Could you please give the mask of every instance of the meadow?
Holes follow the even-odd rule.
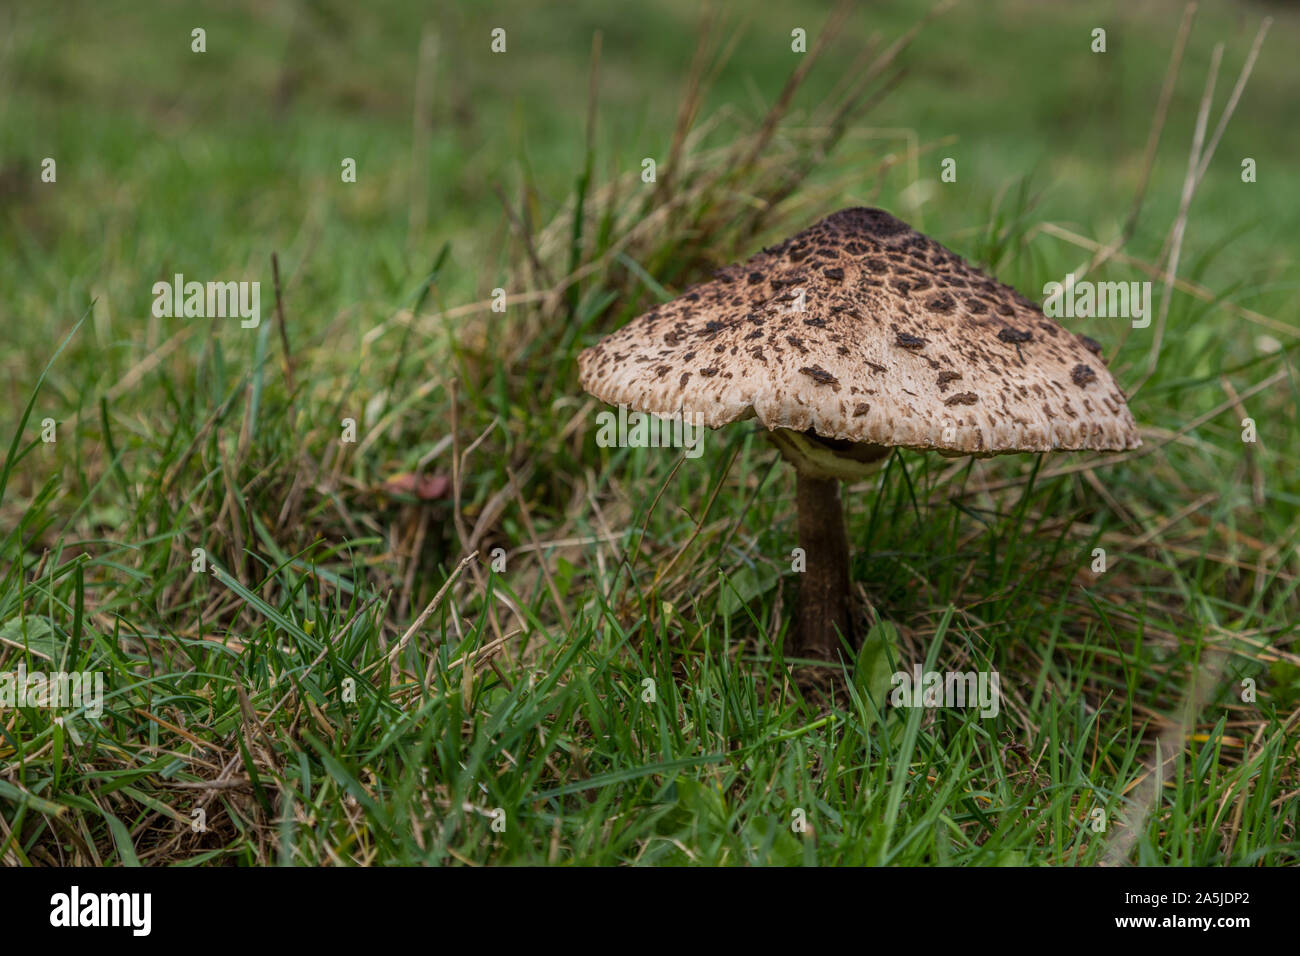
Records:
[[[1295,94],[1300,11],[1282,3],[959,3],[615,4],[248,2],[228,4],[16,3],[0,13],[0,671],[102,673],[103,713],[0,704],[0,860],[6,865],[1295,865],[1300,862],[1300,451],[1297,394],[1300,117]],[[667,449],[598,446],[599,403],[577,384],[576,355],[635,316],[833,210],[857,204],[888,209],[1035,300],[1066,275],[1153,285],[1153,320],[1061,319],[1099,342],[1142,430],[1137,452],[956,459],[896,450],[877,478],[844,490],[866,642],[834,666],[789,659],[784,650],[797,593],[792,475],[752,422],[708,433],[698,458]],[[914,669],[999,674],[999,712],[890,706],[890,675]],[[260,321],[157,314],[155,283],[259,282]]]

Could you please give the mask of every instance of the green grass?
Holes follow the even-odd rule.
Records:
[[[1091,257],[1068,233],[1108,243],[1127,217],[1181,6],[965,4],[928,24],[902,56],[899,84],[834,140],[823,108],[874,30],[888,47],[926,8],[893,2],[859,10],[814,66],[752,168],[740,162],[794,66],[789,29],[825,21],[820,4],[749,17],[724,6],[714,48],[740,37],[710,85],[688,80],[699,29],[695,4],[675,1],[608,10],[577,3],[563,15],[472,5],[356,13],[338,3],[224,6],[38,5],[0,18],[0,296],[6,400],[0,415],[0,669],[100,670],[108,687],[103,717],[0,707],[0,859],[9,864],[560,864],[1293,865],[1300,861],[1299,477],[1295,421],[1300,132],[1288,121],[1300,17],[1288,9],[1203,4],[1190,38],[1136,233],[1095,279],[1147,279],[1174,220],[1210,50],[1225,43],[1211,132],[1264,13],[1276,17],[1253,75],[1192,206],[1178,275],[1206,293],[1176,292],[1152,375],[1153,333],[1098,319],[1066,324],[1101,341],[1144,433],[1142,454],[955,461],[898,451],[877,479],[845,490],[856,581],[872,628],[864,658],[827,683],[782,655],[797,589],[792,477],[752,424],[710,433],[696,461],[653,449],[597,448],[595,403],[577,387],[576,353],[657,300],[844,204],[888,207],[1032,296]],[[192,279],[260,279],[263,323],[152,318],[152,284],[179,271]],[[1000,674],[1000,714],[888,707],[888,672],[913,666]],[[411,130],[420,37],[436,34],[427,145]],[[679,105],[696,91],[700,134],[668,162]],[[587,94],[593,30],[601,30],[598,119],[588,149]],[[389,480],[411,471],[448,480],[425,500]],[[271,253],[281,264],[288,353],[274,319]],[[915,131],[923,190],[912,179],[900,128]],[[518,297],[503,315],[486,308],[496,286]],[[658,160],[661,191],[639,181],[645,156]],[[1110,53],[1088,53],[1089,30],[1106,26]],[[489,30],[508,28],[508,54],[487,53]],[[189,53],[189,30],[206,26],[209,53]],[[938,181],[942,156],[958,158],[958,183]],[[1240,157],[1257,159],[1259,183],[1240,182]],[[57,184],[38,181],[42,157],[58,159]],[[358,183],[339,182],[340,159],[357,159]],[[1242,418],[1255,420],[1258,443],[1241,442]]]

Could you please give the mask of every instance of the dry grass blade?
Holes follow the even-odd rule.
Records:
[[[744,158],[737,167],[737,178],[741,178],[751,170],[758,157],[767,146],[781,119],[786,113],[795,94],[831,40],[838,36],[853,8],[852,0],[839,0],[827,21],[819,32],[816,42],[789,77],[776,101],[765,115],[761,128],[753,139]]]
[[[394,664],[397,658],[428,619],[439,607],[464,569],[477,559],[479,553],[475,551],[464,557],[448,576],[435,595],[398,641],[387,653],[387,660],[390,665]]]
[[[1077,277],[1082,278],[1105,262],[1131,239],[1136,229],[1176,81],[1197,7],[1193,1],[1185,6],[1164,78],[1149,133],[1142,162],[1142,170],[1129,214],[1119,236],[1109,244],[1098,249],[1088,264],[1076,270]]]
[[[1163,342],[1164,332],[1175,289],[1174,283],[1178,268],[1191,204],[1198,182],[1196,171],[1201,161],[1205,135],[1219,67],[1224,49],[1223,44],[1215,44],[1204,90],[1199,108],[1179,207],[1171,233],[1172,251],[1166,264],[1160,308],[1156,322],[1145,375],[1129,389],[1130,400],[1155,371]]]

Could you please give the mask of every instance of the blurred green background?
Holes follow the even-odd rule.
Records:
[[[268,279],[270,251],[301,268],[296,324],[310,329],[312,313],[352,308],[358,332],[412,287],[444,240],[452,240],[452,265],[442,288],[449,297],[483,295],[502,278],[499,239],[506,222],[494,187],[516,198],[523,176],[534,180],[542,221],[565,201],[583,159],[587,78],[593,31],[602,31],[597,173],[638,170],[643,156],[663,161],[697,36],[701,7],[685,0],[624,4],[387,3],[361,6],[325,0],[307,3],[17,3],[0,13],[0,305],[9,404],[21,401],[55,338],[98,296],[95,328],[72,347],[98,356],[93,370],[109,380],[164,333],[149,320],[150,284],[170,273]],[[908,75],[845,143],[840,158],[844,205],[868,196],[966,252],[970,234],[1008,192],[1025,183],[1040,202],[1034,214],[1105,242],[1117,233],[1127,213],[1182,5],[1176,2],[1051,4],[1004,0],[960,4],[926,27],[904,59]],[[1202,3],[1170,110],[1133,253],[1152,261],[1176,212],[1197,107],[1213,45],[1226,44],[1211,124],[1215,122],[1263,15],[1277,18],[1257,67],[1192,208],[1188,262],[1213,249],[1203,282],[1250,287],[1249,309],[1292,316],[1300,210],[1295,161],[1300,149],[1300,106],[1294,50],[1300,47],[1300,10],[1283,4]],[[760,118],[796,64],[790,30],[803,26],[813,43],[830,5],[798,1],[775,8],[722,4],[715,9],[738,37],[700,115],[737,115]],[[800,91],[795,106],[816,104],[836,84],[875,32],[891,43],[930,6],[913,2],[862,3]],[[876,179],[870,170],[883,153],[907,148],[905,138],[871,130],[913,130],[920,144],[954,140],[922,156],[914,192],[907,162]],[[422,162],[413,158],[417,74],[424,37],[428,40],[428,139]],[[1022,257],[1005,278],[1037,293],[1044,278]],[[1041,236],[1034,246],[1048,257],[1086,258]],[[957,159],[958,182],[938,183],[939,160]],[[357,159],[358,183],[340,183],[341,158]],[[57,159],[58,184],[39,182],[40,161]],[[507,29],[507,53],[490,53],[490,30]],[[1240,182],[1241,158],[1257,160],[1258,183]],[[1092,28],[1107,29],[1107,53],[1090,53]],[[190,52],[194,27],[206,29],[206,54]]]

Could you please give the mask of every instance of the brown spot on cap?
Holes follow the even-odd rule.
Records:
[[[819,366],[800,367],[799,371],[810,377],[819,385],[833,385],[838,391],[839,380],[829,372]]]
[[[927,343],[926,339],[902,332],[896,333],[896,344],[903,348],[911,350],[918,350],[924,348]]]
[[[1074,384],[1080,387],[1085,387],[1096,380],[1097,376],[1094,370],[1088,366],[1083,364],[1076,364],[1072,370],[1071,377]]]
[[[971,405],[977,403],[978,397],[974,392],[965,392],[955,394],[944,401],[944,406],[965,405]]]
[[[954,310],[956,306],[956,301],[950,293],[946,292],[939,292],[929,297],[925,303],[926,307],[936,312],[943,313],[948,313]]]

